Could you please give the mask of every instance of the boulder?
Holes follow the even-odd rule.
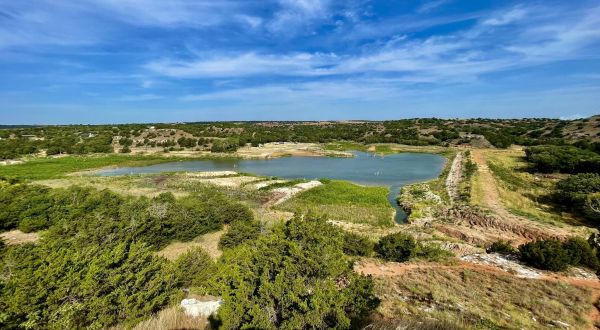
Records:
[[[191,298],[193,299],[183,299],[180,304],[183,309],[185,314],[189,316],[196,317],[208,317],[217,312],[222,304],[222,299],[213,300],[201,301]]]

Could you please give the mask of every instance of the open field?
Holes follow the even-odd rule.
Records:
[[[497,151],[485,150],[485,156],[488,161],[488,168],[498,183],[498,190],[499,196],[505,208],[510,212],[516,215],[523,216],[535,221],[550,223],[554,225],[560,226],[566,223],[575,224],[579,223],[571,214],[565,213],[559,214],[553,210],[553,206],[547,202],[554,184],[561,175],[537,175],[528,172],[527,164],[524,158],[524,152],[520,150]]]

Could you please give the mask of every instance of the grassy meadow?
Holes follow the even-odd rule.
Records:
[[[528,165],[524,157],[524,152],[519,150],[503,151],[499,151],[487,150],[486,155],[489,169],[498,183],[497,187],[501,201],[508,211],[516,215],[522,216],[534,221],[556,225],[560,226],[566,223],[576,224],[576,220],[569,214],[560,214],[553,211],[552,206],[548,201],[554,185],[557,179],[549,176],[534,175],[528,171]],[[482,199],[476,195],[483,190],[479,189],[474,192],[474,202]]]
[[[279,206],[279,209],[292,212],[298,211],[303,213],[310,212],[314,212],[318,214],[327,214],[329,219],[346,222],[366,224],[376,226],[394,226],[393,218],[394,210],[389,203],[386,197],[390,190],[385,187],[366,187],[343,181],[333,181],[325,180],[323,185],[304,192]]]

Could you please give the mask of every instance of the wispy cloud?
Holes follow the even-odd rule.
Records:
[[[312,53],[278,54],[244,53],[186,60],[164,59],[148,63],[145,67],[156,73],[177,78],[226,78],[252,76],[293,76],[306,77],[394,73],[408,75],[421,82],[426,78],[436,82],[472,81],[482,74],[546,63],[567,58],[578,58],[587,45],[600,41],[600,14],[596,8],[582,17],[576,17],[577,22],[553,20],[540,25],[539,18],[525,8],[518,7],[493,13],[481,19],[479,23],[468,30],[445,36],[434,36],[421,40],[407,40],[398,37],[383,45],[360,54],[332,54]],[[535,19],[532,25],[521,22],[514,30],[510,39],[495,39],[496,27],[524,20],[527,15]],[[537,34],[531,43],[525,42],[533,33]]]
[[[452,1],[450,0],[434,0],[432,1],[426,2],[426,3],[420,6],[417,10],[418,13],[427,13],[432,11]]]
[[[327,19],[330,15],[330,10],[331,0],[279,0],[280,9],[275,13],[273,18],[267,25],[268,30],[274,33],[294,33],[296,29],[302,28],[308,26],[316,20]]]
[[[164,96],[153,94],[143,94],[139,95],[128,95],[120,97],[117,99],[118,101],[133,102],[137,102],[150,101],[162,99],[164,98]]]
[[[208,58],[189,61],[167,59],[150,62],[145,67],[157,73],[176,78],[208,78],[237,77],[259,75],[304,76],[325,74],[327,70],[319,68],[336,62],[335,55],[302,53],[285,55],[273,54],[241,53],[243,54],[214,56]]]

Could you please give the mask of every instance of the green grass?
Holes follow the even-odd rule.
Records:
[[[366,152],[368,147],[365,145],[360,143],[345,141],[338,141],[340,142],[335,142],[326,144],[324,147],[325,150],[343,151],[352,150],[362,151]]]
[[[376,145],[375,147],[375,151],[376,153],[387,154],[395,153],[395,151],[388,145]]]
[[[73,156],[58,158],[35,158],[27,161],[21,164],[0,166],[0,177],[17,179],[22,180],[39,180],[59,178],[69,173],[85,170],[109,166],[142,166],[166,162],[178,161],[178,158],[169,158],[153,156],[145,156],[119,155],[115,154],[113,155]]]
[[[390,190],[385,187],[364,187],[343,181],[325,180],[323,185],[309,190],[300,194],[296,197],[279,206],[280,209],[288,211],[305,213],[310,212],[315,212],[319,214],[326,214],[329,219],[333,220],[356,223],[360,223],[378,226],[394,226],[393,218],[394,210],[389,203],[386,197]]]

